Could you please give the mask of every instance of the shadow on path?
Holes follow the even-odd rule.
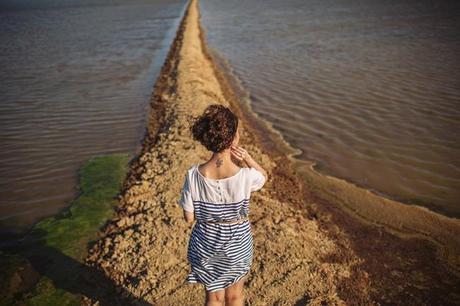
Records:
[[[17,256],[18,254],[24,257],[31,265],[37,273],[29,273],[25,277],[31,276],[38,273],[42,277],[44,276],[50,279],[56,289],[62,289],[75,295],[89,297],[93,302],[98,301],[100,306],[111,305],[152,305],[142,299],[133,297],[127,290],[122,287],[118,286],[100,270],[86,265],[54,248],[47,245],[44,239],[46,232],[38,230],[24,240],[20,249],[14,250],[11,254]],[[8,254],[12,250],[3,253]]]

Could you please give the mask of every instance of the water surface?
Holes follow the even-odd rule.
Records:
[[[460,112],[460,1],[391,1],[369,0],[365,1],[311,0],[235,0],[221,1],[201,0],[202,20],[208,43],[228,60],[235,74],[250,93],[250,102],[254,111],[273,125],[291,145],[301,150],[300,159],[316,161],[318,171],[342,178],[404,202],[420,204],[443,214],[460,217],[460,144],[459,140]]]
[[[53,215],[69,205],[77,191],[78,170],[85,160],[92,156],[135,151],[139,146],[145,130],[150,98],[154,83],[176,30],[187,1],[174,0],[160,1],[3,1],[0,7],[0,66],[2,70],[0,77],[0,175],[0,232],[18,231],[26,228],[43,217]]]

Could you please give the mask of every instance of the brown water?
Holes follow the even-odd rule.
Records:
[[[152,86],[158,74],[176,30],[187,1],[158,1],[39,1],[3,1],[0,7],[0,65],[2,72],[0,76],[0,232],[18,231],[24,229],[45,216],[53,215],[70,204],[77,191],[78,168],[91,156],[134,151],[139,147],[145,130]]]
[[[248,91],[253,110],[272,125],[292,146],[301,150],[300,159],[316,161],[318,171],[342,178],[404,202],[422,205],[440,213],[460,217],[460,6],[459,1],[347,1],[329,0],[325,1],[289,0],[278,1],[234,0],[221,1],[201,0],[202,21],[210,47],[227,59],[234,74]]]

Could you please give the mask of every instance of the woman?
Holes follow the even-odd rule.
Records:
[[[194,164],[187,170],[179,203],[184,210],[184,218],[189,222],[196,220],[192,230],[188,246],[188,253],[187,258],[191,265],[191,270],[186,280],[191,283],[202,283],[206,290],[206,306],[223,305],[244,305],[243,285],[251,266],[253,257],[253,240],[250,223],[248,219],[250,193],[261,189],[268,178],[267,172],[242,148],[238,146],[239,142],[239,119],[229,108],[216,104],[207,107],[202,115],[191,126],[192,137],[212,152],[211,158],[203,164]],[[232,161],[232,157],[246,166],[241,168]]]

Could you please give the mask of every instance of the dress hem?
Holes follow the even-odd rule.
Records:
[[[206,291],[210,292],[214,292],[219,290],[223,290],[233,285],[245,276],[249,274],[250,270],[249,270],[233,279],[233,281],[229,284],[228,284],[223,287],[215,288],[208,290],[203,282],[197,279],[190,279],[187,277],[186,281],[191,284],[200,283],[198,284],[203,284],[205,287]]]

